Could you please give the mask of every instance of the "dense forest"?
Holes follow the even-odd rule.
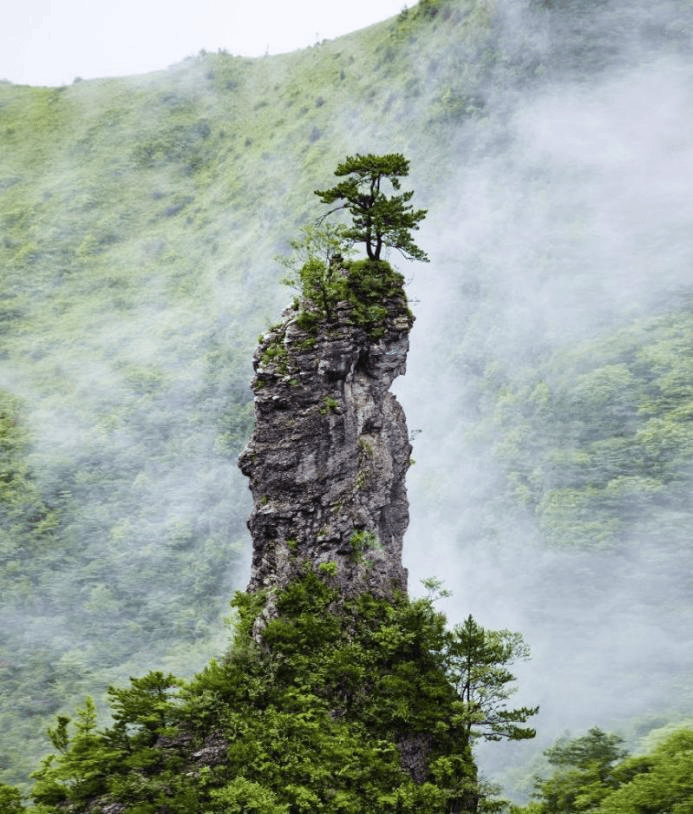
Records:
[[[534,742],[476,744],[478,766],[511,797],[533,811],[643,811],[648,798],[655,810],[690,811],[693,621],[690,541],[693,446],[693,326],[691,221],[693,12],[686,2],[425,0],[391,20],[292,54],[254,59],[204,52],[154,74],[41,89],[0,83],[0,311],[0,781],[28,793],[43,756],[65,745],[59,722],[70,716],[87,743],[95,731],[118,732],[117,710],[131,676],[173,676],[187,687],[186,716],[207,693],[237,631],[227,603],[248,580],[250,495],[235,462],[252,430],[251,357],[257,339],[292,296],[280,283],[291,240],[320,214],[314,194],[346,154],[402,151],[410,160],[417,202],[429,211],[419,234],[431,263],[414,267],[394,254],[416,316],[408,374],[396,387],[413,431],[416,463],[408,477],[411,517],[404,554],[414,595],[422,578],[440,576],[453,594],[437,603],[453,625],[473,614],[486,629],[521,631],[534,657],[516,666],[520,704],[540,705]],[[17,793],[2,786],[7,811],[22,810]],[[150,760],[146,721],[138,760]],[[680,799],[656,798],[661,788],[680,792]],[[235,810],[221,796],[212,810]]]

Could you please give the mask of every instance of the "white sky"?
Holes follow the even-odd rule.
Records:
[[[60,85],[71,83],[75,77],[90,78],[136,74],[164,68],[204,49],[212,52],[222,47],[232,54],[250,56],[290,51],[361,28],[399,13],[405,5],[415,6],[415,0],[314,0],[6,0],[0,23],[0,78],[19,84]]]

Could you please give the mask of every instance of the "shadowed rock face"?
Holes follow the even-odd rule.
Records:
[[[367,591],[377,596],[390,596],[395,591],[407,592],[407,575],[401,561],[402,539],[408,524],[408,504],[404,482],[411,451],[404,412],[389,388],[395,377],[405,372],[409,332],[412,322],[403,293],[384,303],[388,313],[377,326],[352,325],[352,309],[346,301],[336,307],[334,316],[309,332],[300,327],[296,310],[284,312],[285,322],[265,334],[254,356],[255,430],[238,463],[249,479],[255,506],[248,523],[253,539],[253,560],[249,591],[286,585],[306,560],[316,567],[329,563],[344,597]]]

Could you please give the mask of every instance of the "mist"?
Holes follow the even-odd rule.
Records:
[[[547,57],[549,79],[521,94],[485,87],[491,113],[465,137],[462,152],[445,200],[443,219],[433,210],[420,239],[433,258],[429,268],[417,268],[410,289],[417,315],[406,377],[395,385],[416,437],[408,483],[412,519],[404,546],[412,592],[421,578],[436,575],[454,595],[440,605],[455,623],[471,612],[483,626],[521,631],[532,650],[532,661],[516,666],[520,703],[541,705],[534,744],[479,746],[481,767],[496,777],[567,732],[576,735],[595,725],[621,732],[636,747],[637,734],[693,713],[693,610],[691,603],[690,514],[682,513],[665,530],[641,516],[618,542],[585,550],[547,540],[532,509],[507,504],[508,475],[498,454],[499,439],[484,432],[485,412],[494,407],[485,394],[490,379],[519,387],[527,370],[540,370],[547,381],[581,372],[555,369],[568,350],[596,337],[608,337],[636,321],[682,307],[690,290],[693,261],[693,201],[689,192],[693,169],[693,61],[668,38],[639,40],[659,13],[611,3],[597,28],[597,6],[582,4],[592,23],[584,34],[583,53],[600,42],[609,44],[609,58],[575,72]],[[514,6],[512,35],[547,55],[546,32]],[[569,56],[577,34],[568,25],[564,41],[550,40],[550,50]],[[538,453],[525,441],[528,468]],[[564,445],[576,445],[566,421]]]
[[[622,731],[632,747],[649,730],[693,714],[693,624],[690,540],[693,447],[678,423],[673,438],[687,458],[662,487],[628,459],[628,443],[647,435],[644,389],[668,374],[660,353],[665,338],[676,335],[683,372],[691,343],[678,317],[689,309],[693,252],[693,72],[689,12],[676,3],[513,2],[457,2],[458,25],[439,14],[428,40],[376,28],[295,55],[252,61],[210,54],[164,73],[106,85],[85,82],[49,95],[50,106],[69,105],[75,134],[47,128],[45,152],[11,174],[30,177],[21,236],[12,209],[2,250],[11,260],[21,240],[37,255],[29,269],[4,265],[0,388],[17,398],[17,425],[27,431],[29,526],[40,526],[3,601],[0,663],[17,687],[21,728],[24,771],[41,736],[33,716],[71,710],[85,696],[154,668],[190,675],[227,646],[224,619],[232,591],[247,584],[251,544],[245,525],[251,498],[235,461],[252,428],[251,359],[255,340],[290,299],[274,257],[317,212],[312,195],[346,153],[402,151],[411,160],[415,204],[429,209],[416,241],[431,256],[431,264],[411,266],[391,256],[406,277],[415,317],[407,375],[394,383],[416,441],[408,481],[411,521],[403,549],[413,595],[421,592],[419,580],[437,575],[454,594],[440,605],[454,624],[472,613],[482,626],[520,631],[533,651],[532,660],[516,666],[519,704],[541,704],[536,742],[478,747],[482,769],[511,788],[508,767],[525,766],[559,735],[595,726]],[[592,480],[601,488],[599,509],[580,514],[564,495],[582,499]],[[583,430],[592,423],[602,436],[589,448]],[[0,537],[0,560],[11,560],[10,538]],[[10,179],[2,194],[13,196],[21,184]]]

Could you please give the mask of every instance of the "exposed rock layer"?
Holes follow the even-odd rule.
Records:
[[[253,539],[253,558],[249,591],[285,585],[306,561],[333,574],[344,597],[367,591],[377,596],[389,596],[395,591],[406,592],[407,575],[401,561],[402,539],[409,521],[405,481],[411,450],[404,412],[389,388],[395,377],[405,372],[409,330],[413,321],[401,289],[383,304],[385,315],[377,324],[354,324],[353,306],[346,302],[338,303],[330,320],[324,320],[309,330],[303,329],[298,310],[286,310],[283,322],[263,336],[254,357],[255,430],[238,463],[249,479],[255,506],[248,523]]]

